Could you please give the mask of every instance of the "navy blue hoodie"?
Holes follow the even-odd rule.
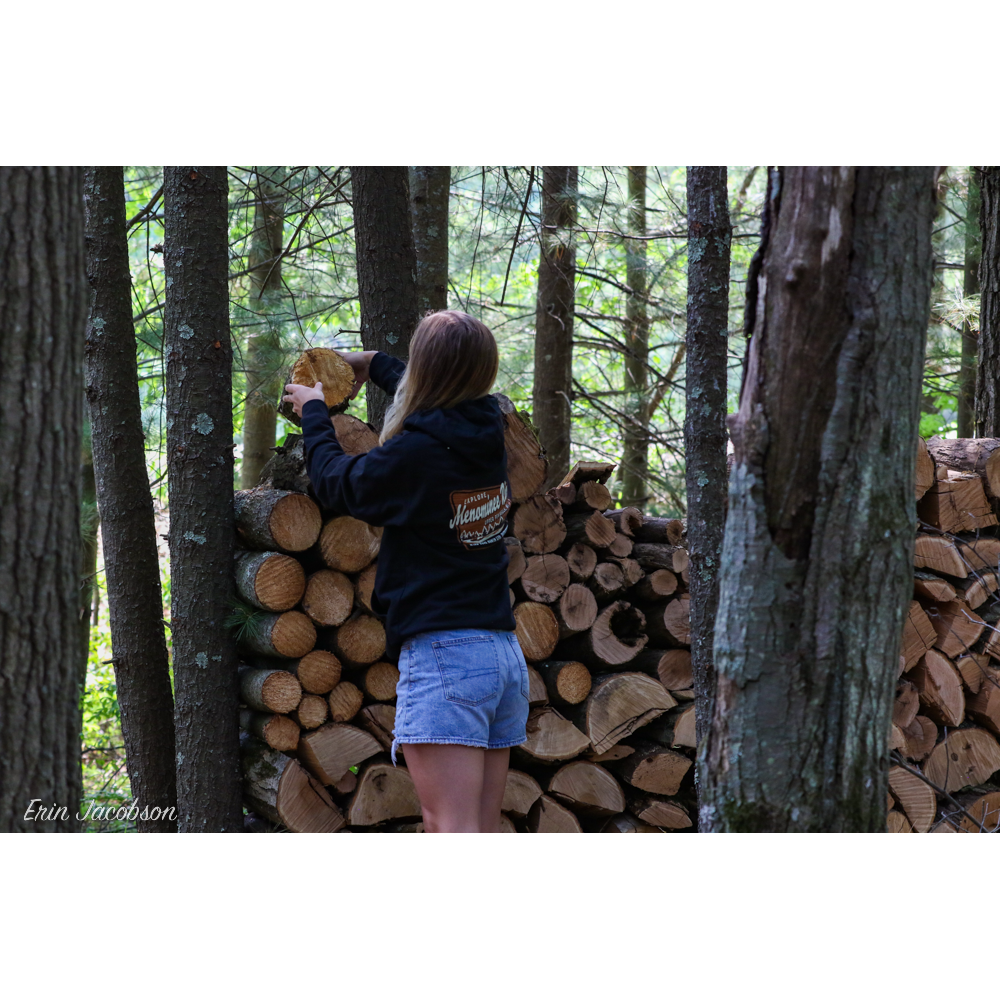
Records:
[[[378,560],[372,607],[386,625],[388,655],[395,660],[402,642],[420,632],[464,628],[514,630],[506,571],[509,558],[503,541],[510,503],[502,414],[494,397],[488,396],[449,407],[417,411],[405,419],[403,431],[364,455],[346,456],[338,443],[324,402],[310,399],[302,408],[302,427],[309,479],[322,506],[334,513],[348,515],[384,529]],[[370,362],[370,380],[392,396],[405,369],[403,363],[379,351]]]

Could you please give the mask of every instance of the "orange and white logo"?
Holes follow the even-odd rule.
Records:
[[[492,543],[502,536],[506,529],[507,515],[511,507],[507,483],[498,486],[470,491],[455,491],[449,494],[453,516],[449,523],[450,528],[455,528],[458,540],[468,549]]]

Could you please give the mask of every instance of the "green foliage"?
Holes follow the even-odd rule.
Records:
[[[224,621],[224,626],[231,631],[237,642],[259,640],[262,636],[263,624],[267,617],[267,613],[246,603],[239,598],[235,598],[232,603],[232,612]]]

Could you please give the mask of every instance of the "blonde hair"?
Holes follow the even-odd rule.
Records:
[[[499,361],[497,345],[493,334],[482,322],[463,312],[451,309],[428,314],[419,323],[411,340],[408,365],[398,385],[394,400],[388,409],[379,441],[383,443],[401,431],[406,418],[418,410],[453,407],[462,402],[486,396],[496,377]]]

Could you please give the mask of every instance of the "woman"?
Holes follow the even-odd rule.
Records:
[[[301,416],[309,477],[323,507],[384,528],[371,606],[386,624],[388,657],[400,656],[393,757],[401,745],[418,793],[427,832],[498,832],[510,747],[524,742],[528,707],[528,670],[516,638],[506,575],[507,553],[503,540],[510,505],[502,415],[489,391],[499,368],[495,337],[484,324],[460,311],[441,311],[423,318],[413,335],[408,367],[384,353],[371,351],[342,355],[355,372],[356,390],[368,379],[396,398],[387,412],[379,446],[365,455],[346,456],[335,438],[319,382],[314,389],[288,384],[285,398]]]

